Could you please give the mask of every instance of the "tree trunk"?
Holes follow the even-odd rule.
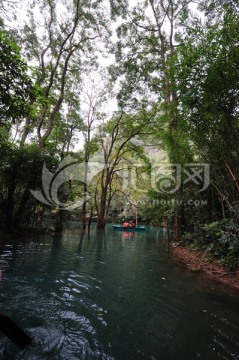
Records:
[[[103,216],[99,215],[97,219],[97,228],[105,228],[106,223],[106,219],[105,216]]]
[[[13,228],[15,229],[19,228],[22,223],[23,225],[24,217],[24,216],[26,212],[26,206],[31,194],[29,189],[34,189],[36,182],[36,177],[30,179],[26,188],[25,189],[22,197],[17,210],[14,216],[13,223]],[[29,224],[29,220],[28,218],[28,222]]]
[[[11,170],[13,171],[12,175],[9,180],[8,193],[6,203],[5,217],[4,226],[4,230],[7,231],[12,230],[13,223],[14,205],[14,198],[16,187],[16,175],[14,169]]]
[[[23,225],[23,221],[25,213],[25,209],[30,196],[30,193],[29,188],[26,188],[24,191],[23,195],[17,210],[14,216],[13,223],[13,228],[15,229],[19,228],[22,223]]]
[[[62,221],[62,213],[61,209],[57,208],[56,210],[55,217],[55,232],[61,232],[63,228]]]
[[[88,228],[89,230],[91,225],[93,212],[93,207],[91,207],[90,217],[88,223]]]
[[[82,228],[85,229],[86,229],[86,202],[84,202],[82,208]],[[85,186],[84,187],[85,189]]]
[[[82,215],[83,229],[86,229],[86,211],[87,209],[86,204],[87,200],[88,184],[87,185],[88,177],[88,169],[89,155],[87,149],[85,149],[84,160],[84,177],[83,194],[83,198]],[[86,145],[89,143],[90,139],[90,130],[88,127],[88,134],[87,138]]]
[[[101,196],[100,205],[98,213],[97,224],[97,228],[105,228],[106,222],[106,206],[107,188],[105,187],[102,188]]]
[[[88,162],[85,162],[85,172],[84,177],[83,194],[83,200],[82,213],[82,217],[83,229],[86,229],[86,214],[87,206],[86,208],[87,198],[87,193],[88,189],[87,180]]]

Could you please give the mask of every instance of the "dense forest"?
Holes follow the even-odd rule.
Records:
[[[107,220],[121,221],[123,217],[137,217],[147,224],[166,226],[173,230],[174,239],[189,245],[196,250],[205,250],[231,269],[238,267],[239,243],[238,223],[239,219],[239,150],[238,146],[239,122],[239,8],[236,0],[130,0],[38,0],[27,0],[17,3],[7,0],[0,0],[0,153],[1,229],[5,232],[41,231],[45,217],[51,217],[55,231],[61,230],[63,222],[70,219],[81,221],[84,228],[95,220],[97,228],[104,228]]]

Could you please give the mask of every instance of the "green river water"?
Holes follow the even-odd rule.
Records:
[[[0,309],[16,321],[38,341],[38,346],[21,351],[2,334],[0,334],[0,360],[87,360],[103,359],[112,360],[190,360],[239,359],[239,294],[203,278],[202,274],[190,272],[173,258],[162,230],[155,228],[148,229],[145,233],[126,234],[119,231],[114,231],[110,225],[103,231],[97,231],[93,223],[91,232],[82,233],[79,228],[72,226],[59,235],[47,235],[39,238],[33,237],[7,240],[0,253],[0,267],[2,275],[0,283]]]

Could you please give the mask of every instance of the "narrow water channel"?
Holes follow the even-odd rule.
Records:
[[[34,238],[22,239],[16,242],[12,239],[8,240],[0,254],[0,265],[2,276],[0,283],[0,309],[9,315],[16,321],[38,341],[38,346],[20,351],[7,338],[0,334],[0,360],[93,360],[97,359],[118,360],[190,360],[239,359],[239,294],[227,293],[223,287],[203,278],[201,274],[191,272],[175,261],[169,250],[162,231],[151,229],[144,233],[126,234],[114,230],[109,226],[103,231],[97,231],[93,226],[91,232],[82,234],[79,229],[71,227],[58,236],[48,235],[38,239]]]

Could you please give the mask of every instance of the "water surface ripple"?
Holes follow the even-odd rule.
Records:
[[[173,259],[162,231],[153,228],[144,233],[137,233],[133,236],[119,232],[114,232],[110,226],[103,232],[92,228],[91,232],[81,233],[80,229],[70,228],[59,235],[8,241],[0,255],[0,267],[2,274],[0,285],[0,308],[17,322],[38,341],[38,346],[20,351],[4,336],[0,333],[0,360],[94,360],[98,359],[113,360],[148,360],[239,359],[239,298],[237,293],[225,292],[225,288],[207,280],[200,274],[190,272]]]

